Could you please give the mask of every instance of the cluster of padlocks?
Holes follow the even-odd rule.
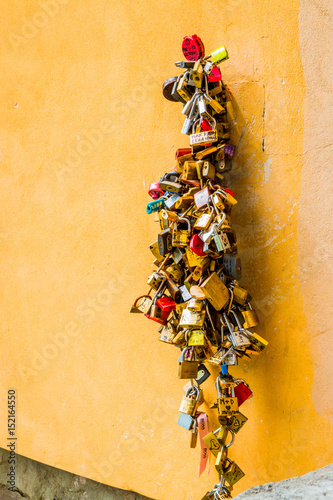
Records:
[[[182,133],[189,135],[191,148],[177,149],[175,168],[150,185],[149,194],[153,199],[147,206],[147,214],[155,213],[160,225],[160,232],[157,239],[150,247],[157,268],[148,279],[149,292],[135,300],[130,312],[143,312],[146,317],[160,324],[159,339],[180,349],[178,378],[190,380],[184,387],[185,393],[181,403],[178,424],[190,432],[190,447],[196,447],[200,419],[204,413],[197,411],[204,400],[201,386],[211,374],[206,365],[218,366],[221,370],[216,380],[217,400],[210,408],[217,408],[220,427],[213,432],[208,432],[208,426],[202,426],[206,434],[201,436],[202,446],[206,447],[205,457],[211,451],[220,480],[201,500],[231,498],[232,487],[245,475],[239,466],[228,458],[228,451],[236,435],[248,420],[238,409],[253,394],[245,380],[234,378],[227,370],[237,364],[240,357],[260,354],[268,343],[251,329],[259,324],[257,313],[252,309],[250,293],[240,286],[241,264],[237,251],[236,238],[230,222],[231,210],[237,202],[233,192],[227,188],[224,173],[230,170],[235,147],[229,143],[230,134],[227,116],[227,103],[232,97],[223,82],[218,64],[229,58],[224,46],[205,56],[203,43],[198,36],[184,37],[182,48],[186,61],[176,62],[176,66],[185,70],[181,75],[169,79],[163,85],[163,94],[168,100],[182,103],[185,120]]]

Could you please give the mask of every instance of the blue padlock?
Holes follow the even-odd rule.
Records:
[[[160,211],[164,206],[165,201],[164,197],[162,197],[158,199],[148,203],[146,209],[148,214],[150,214],[154,212]]]

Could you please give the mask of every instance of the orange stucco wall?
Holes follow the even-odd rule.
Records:
[[[231,372],[247,379],[256,395],[242,407],[249,419],[230,452],[247,475],[235,488],[236,494],[253,485],[300,474],[332,462],[331,316],[332,244],[331,104],[332,6],[327,1],[233,0],[146,2],[91,0],[13,0],[3,5],[1,19],[1,107],[0,148],[2,215],[0,226],[1,275],[1,447],[6,447],[6,394],[9,387],[16,387],[18,402],[18,452],[34,459],[123,489],[132,489],[160,500],[200,498],[216,481],[215,471],[198,479],[199,450],[190,450],[188,433],[177,425],[183,382],[177,379],[177,350],[159,342],[155,323],[127,312],[134,298],[145,292],[152,259],[148,246],[156,239],[157,223],[145,214],[148,184],[173,167],[175,149],[188,145],[188,138],[181,135],[181,106],[164,100],[161,91],[162,81],[179,73],[173,62],[182,59],[181,44],[183,35],[196,33],[202,37],[208,52],[225,43],[231,59],[222,65],[223,76],[234,96],[231,107],[234,140],[239,144],[229,183],[239,201],[233,215],[243,266],[243,285],[250,290],[262,322],[258,332],[270,342],[264,354],[240,365]],[[205,384],[205,396],[210,402],[214,393],[212,376]]]

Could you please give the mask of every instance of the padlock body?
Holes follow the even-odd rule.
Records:
[[[218,276],[216,272],[213,272],[200,286],[201,290],[205,295],[208,300],[216,310],[220,310],[225,307],[229,300],[229,292],[227,288],[222,281]]]
[[[179,410],[180,412],[193,416],[196,410],[198,405],[198,401],[195,398],[191,397],[183,396],[181,404]]]
[[[199,362],[195,361],[180,361],[179,364],[178,378],[183,379],[196,379],[198,374],[198,370]]]

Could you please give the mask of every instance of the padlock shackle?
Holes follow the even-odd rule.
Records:
[[[143,295],[139,297],[135,300],[134,305],[134,307],[137,307],[137,305],[136,305],[139,300],[143,298],[148,298],[152,300],[152,297],[149,295]]]

